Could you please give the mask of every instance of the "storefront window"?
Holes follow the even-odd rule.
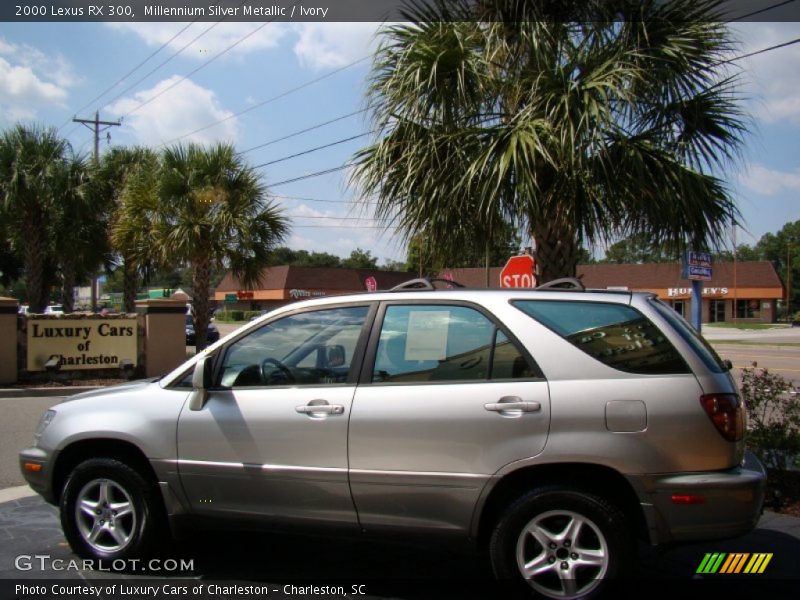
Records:
[[[681,300],[677,300],[672,302],[672,306],[675,311],[682,316],[686,317],[685,312],[685,301]]]
[[[754,299],[737,299],[736,304],[736,312],[737,318],[745,319],[754,318],[761,318],[761,310],[760,300]]]
[[[709,305],[709,322],[713,323],[725,321],[725,300],[710,300]]]

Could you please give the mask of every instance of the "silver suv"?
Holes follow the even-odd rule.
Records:
[[[734,537],[753,529],[762,510],[765,470],[744,448],[744,409],[727,366],[678,314],[651,294],[570,289],[504,290],[435,289],[426,281],[425,288],[321,298],[282,307],[233,333],[162,378],[77,395],[45,412],[32,447],[20,453],[21,468],[31,486],[60,509],[64,532],[74,552],[85,557],[115,559],[147,554],[165,533],[217,523],[270,527],[290,525],[353,532],[410,532],[459,538],[487,548],[496,574],[549,598],[574,598],[599,593],[607,581],[627,573],[635,560],[637,538],[653,543]]]

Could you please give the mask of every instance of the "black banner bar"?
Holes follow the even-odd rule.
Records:
[[[382,22],[405,21],[410,0],[145,0],[12,0],[0,2],[0,22],[163,22],[167,21],[236,22]],[[743,22],[800,21],[800,2],[780,0],[722,0],[718,8],[721,20]],[[515,16],[536,6],[548,6],[548,12],[554,20],[573,20],[570,15],[585,14],[589,0],[527,0],[527,3],[509,2]],[[412,0],[417,9],[442,5],[448,6],[444,20],[473,20],[467,16],[478,5],[492,5],[486,0]],[[659,5],[675,0],[660,0]]]

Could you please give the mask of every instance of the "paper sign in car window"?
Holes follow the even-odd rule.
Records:
[[[450,315],[449,311],[410,311],[409,315],[407,333],[405,353],[405,360],[445,360],[446,354],[449,319]]]

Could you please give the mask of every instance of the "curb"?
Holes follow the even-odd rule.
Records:
[[[28,388],[0,388],[0,399],[26,397],[64,397],[69,396],[83,392],[101,389],[106,386],[64,386],[62,387],[42,387],[38,388],[34,387]]]
[[[21,485],[23,486],[9,487],[11,488],[0,489],[0,504],[28,497],[36,496],[37,494],[34,490],[27,485]]]

